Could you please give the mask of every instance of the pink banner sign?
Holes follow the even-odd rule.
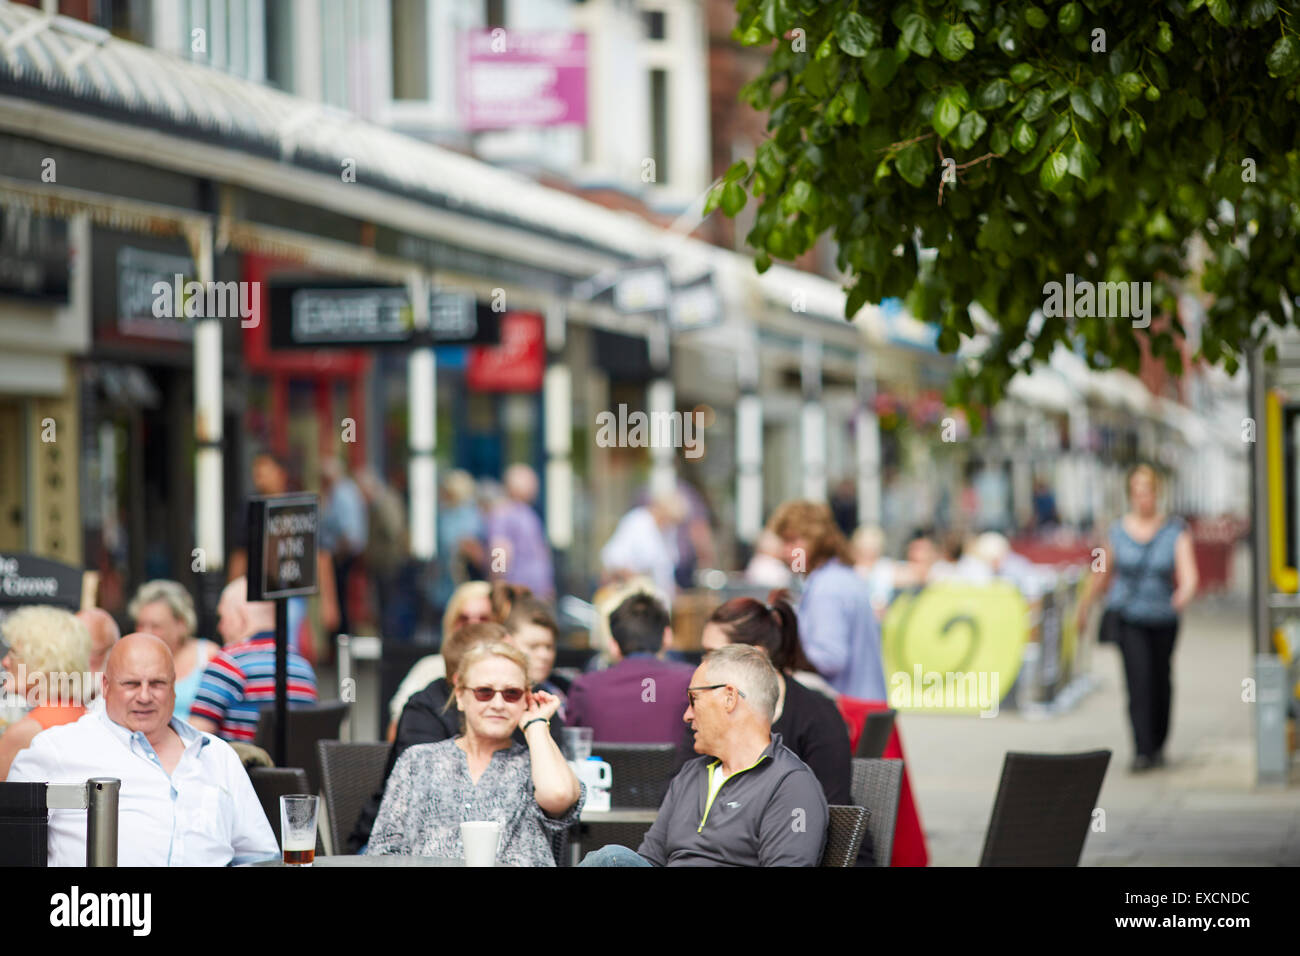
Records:
[[[524,126],[584,125],[587,118],[587,46],[585,34],[556,31],[517,31],[500,28],[467,32],[461,46],[464,58],[460,94],[462,121],[468,130],[506,129]]]

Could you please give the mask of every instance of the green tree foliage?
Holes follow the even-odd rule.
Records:
[[[998,324],[980,361],[964,367],[953,397],[974,404],[996,403],[1013,373],[1046,359],[1059,341],[1077,350],[1095,367],[1137,368],[1140,336],[1177,373],[1175,292],[1193,266],[1189,252],[1198,236],[1211,251],[1199,278],[1214,298],[1200,341],[1203,358],[1235,370],[1241,350],[1261,332],[1258,315],[1284,325],[1283,298],[1300,292],[1300,103],[1300,7],[1263,0],[1025,2],[1018,0],[738,0],[738,41],[773,48],[766,70],[741,92],[745,102],[770,114],[769,135],[751,160],[735,163],[708,198],[732,217],[753,197],[757,200],[756,224],[747,237],[761,272],[775,259],[793,259],[828,231],[838,246],[850,319],[866,303],[900,295],[916,316],[939,324],[939,347],[951,352],[976,331],[969,308],[977,301]],[[1135,329],[1129,320],[1078,315],[1029,320],[1044,303],[1046,282],[1064,282],[1068,272],[1093,282],[1152,282],[1153,312],[1170,314],[1172,328]]]

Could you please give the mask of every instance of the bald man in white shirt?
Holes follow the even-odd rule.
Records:
[[[104,711],[87,714],[76,722],[44,731],[15,759],[7,780],[81,784],[93,777],[115,777],[122,781],[119,797],[118,861],[120,866],[221,866],[276,858],[280,849],[247,774],[234,750],[223,741],[174,718],[174,662],[165,643],[152,635],[137,633],[122,638],[109,654],[103,683]],[[86,812],[52,809],[49,822],[49,866],[84,866],[86,858]]]

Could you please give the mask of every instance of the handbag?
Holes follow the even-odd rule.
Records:
[[[1115,607],[1107,607],[1103,613],[1099,626],[1098,637],[1098,643],[1119,643],[1124,619],[1119,609]],[[1139,583],[1145,576],[1147,561],[1153,544],[1167,526],[1167,521],[1151,538],[1144,546],[1137,573],[1134,580]]]

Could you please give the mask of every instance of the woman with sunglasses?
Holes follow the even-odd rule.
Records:
[[[509,865],[555,866],[551,837],[576,823],[586,794],[549,731],[549,723],[559,704],[558,698],[543,691],[528,691],[528,659],[514,646],[500,640],[473,646],[462,656],[454,681],[456,703],[463,715],[463,734],[452,739],[407,748],[392,771],[366,853],[464,858],[460,827],[461,822],[495,820],[502,826],[496,862]],[[526,746],[515,741],[515,729],[523,729]]]

